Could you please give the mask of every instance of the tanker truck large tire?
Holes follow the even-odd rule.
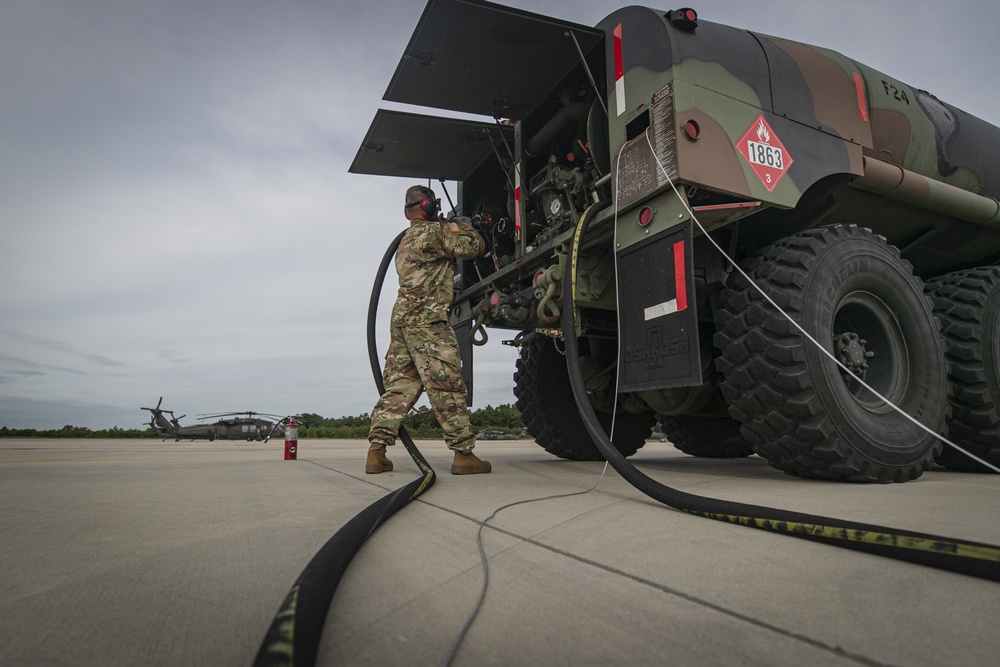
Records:
[[[951,400],[952,414],[949,423],[949,440],[993,465],[1000,465],[1000,267],[985,267],[951,273],[931,281],[927,286],[934,299],[935,311],[940,320],[952,388]],[[952,470],[989,471],[985,466],[946,445],[938,458],[938,463]]]
[[[659,415],[657,418],[660,423],[661,431],[675,448],[692,456],[706,458],[744,458],[753,454],[753,445],[744,438],[740,432],[740,424],[728,417],[695,416],[685,415],[675,416]]]
[[[523,424],[539,445],[555,456],[570,460],[591,461],[604,460],[586,430],[574,400],[565,358],[552,339],[536,334],[521,349],[516,368],[514,393]],[[650,435],[655,418],[653,413],[639,415],[619,412],[615,422],[614,444],[624,456],[631,456],[645,444],[645,439]],[[611,414],[598,413],[599,418],[606,433],[610,432]]]
[[[774,243],[754,259],[751,278],[788,314],[853,372],[847,374],[815,347],[738,274],[720,297],[715,344],[722,351],[716,365],[725,378],[721,386],[732,416],[742,424],[741,432],[773,467],[795,476],[858,482],[899,482],[917,478],[931,466],[942,445],[934,434],[945,432],[949,387],[942,343],[930,300],[910,266],[884,238],[858,226],[836,225],[808,230]],[[932,432],[919,428],[857,382],[856,375]]]

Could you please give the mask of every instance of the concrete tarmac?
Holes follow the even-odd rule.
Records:
[[[297,461],[283,461],[283,442],[182,442],[150,440],[0,440],[0,665],[250,665],[278,607],[301,570],[332,534],[364,507],[418,475],[402,446],[389,452],[397,468],[391,473],[364,475],[364,441],[302,440]],[[697,517],[664,507],[640,494],[610,469],[597,488],[585,494],[522,504],[501,511],[482,532],[490,583],[482,607],[457,654],[454,665],[996,665],[1000,655],[1000,584]],[[370,538],[348,569],[329,611],[319,656],[320,665],[441,665],[478,599],[484,581],[477,540],[481,521],[507,503],[587,490],[597,482],[604,464],[557,460],[529,441],[481,441],[476,453],[494,463],[492,475],[451,476],[449,452],[441,442],[419,441],[418,445],[440,475],[435,486],[392,518]],[[787,477],[759,459],[712,460],[687,457],[666,443],[650,442],[631,460],[648,475],[687,492],[1000,545],[1000,477],[933,470],[914,482],[883,486],[822,483]]]

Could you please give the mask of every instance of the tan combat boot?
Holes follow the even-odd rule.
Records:
[[[466,454],[456,451],[454,457],[451,473],[457,475],[487,473],[491,472],[491,464],[487,461],[479,459],[474,453],[470,452]]]
[[[386,446],[381,443],[372,443],[368,452],[366,461],[365,472],[369,474],[376,474],[384,472],[389,472],[393,470],[393,464],[386,456]]]

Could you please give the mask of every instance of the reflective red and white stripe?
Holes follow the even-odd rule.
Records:
[[[515,189],[514,193],[515,205],[515,231],[520,232],[522,228],[521,213],[521,194],[520,169],[515,169]]]
[[[644,320],[647,321],[667,315],[686,310],[687,304],[686,272],[685,261],[685,243],[682,239],[673,245],[675,272],[675,298],[644,309]]]
[[[613,33],[613,43],[615,74],[615,90],[617,106],[617,115],[619,116],[623,114],[625,110],[625,97],[624,78],[622,48],[622,24],[618,24]]]

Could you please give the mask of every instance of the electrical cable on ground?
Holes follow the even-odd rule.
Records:
[[[456,638],[444,663],[444,667],[450,667],[468,631],[482,607],[489,584],[489,567],[482,540],[482,532],[487,523],[501,511],[508,508],[523,504],[587,494],[596,489],[604,478],[608,465],[606,461],[600,476],[594,485],[586,490],[517,501],[499,507],[490,515],[480,523],[477,535],[477,543],[483,569],[483,584],[478,598],[473,609]],[[613,434],[613,419],[612,421],[612,436]]]

